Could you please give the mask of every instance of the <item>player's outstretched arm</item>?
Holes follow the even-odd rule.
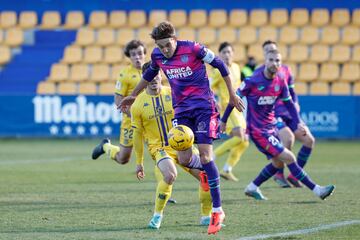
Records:
[[[135,101],[137,95],[147,86],[148,83],[149,82],[142,78],[135,88],[129,96],[125,97],[122,99],[117,107],[119,109],[124,112],[126,112],[134,101]]]
[[[241,112],[245,109],[245,105],[241,98],[235,94],[235,92],[232,86],[232,82],[231,77],[229,74],[228,76],[224,76],[223,79],[224,79],[227,86],[227,88],[229,92],[229,103]]]

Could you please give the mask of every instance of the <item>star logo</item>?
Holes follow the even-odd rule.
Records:
[[[97,126],[91,126],[90,131],[91,135],[95,135],[98,134],[98,130],[99,131]]]
[[[112,128],[110,126],[106,125],[103,129],[104,134],[107,135],[111,135],[112,133]]]
[[[72,128],[69,126],[67,125],[63,127],[63,131],[65,135],[70,135],[72,131]]]
[[[76,130],[77,132],[77,134],[82,135],[84,135],[85,131],[85,128],[82,126],[78,126]]]
[[[51,135],[57,135],[59,131],[58,127],[56,125],[52,125],[49,129]]]

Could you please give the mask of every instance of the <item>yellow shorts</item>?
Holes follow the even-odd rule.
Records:
[[[166,147],[154,147],[150,148],[149,146],[149,151],[152,158],[155,161],[156,165],[162,160],[165,159],[171,159],[174,163],[182,168],[187,172],[189,172],[190,169],[181,165],[178,160],[177,153],[177,151],[173,149],[169,146],[164,146]]]
[[[123,117],[120,130],[120,137],[119,142],[121,146],[128,147],[132,147],[133,145],[133,130],[131,126],[131,118],[124,114],[123,113]]]
[[[244,117],[242,113],[235,109],[234,109],[230,115],[227,122],[226,129],[226,134],[229,135],[231,134],[232,129],[240,127],[244,129],[246,129],[246,122]]]

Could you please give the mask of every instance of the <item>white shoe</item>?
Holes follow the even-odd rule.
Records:
[[[148,225],[149,228],[154,229],[159,229],[162,221],[162,215],[157,215],[157,214],[153,216]]]
[[[247,187],[244,192],[246,196],[252,197],[257,200],[268,200],[261,192],[259,188],[254,189],[256,190],[251,190]]]

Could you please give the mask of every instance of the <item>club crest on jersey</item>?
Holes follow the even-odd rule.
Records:
[[[165,96],[165,101],[167,102],[171,100],[170,96],[168,95]]]
[[[162,107],[161,106],[157,106],[156,108],[156,112],[161,115],[163,111]]]
[[[188,55],[182,55],[181,58],[181,62],[186,63],[187,63],[189,59]]]
[[[261,96],[258,101],[258,105],[270,105],[274,104],[276,100],[276,96]]]
[[[274,88],[275,92],[278,92],[280,90],[280,86],[279,85],[275,85]]]
[[[202,121],[198,123],[197,129],[198,131],[196,132],[200,132],[205,130],[206,126],[205,122]]]

